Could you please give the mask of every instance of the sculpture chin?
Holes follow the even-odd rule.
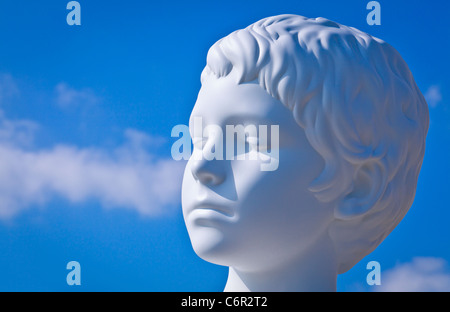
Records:
[[[229,258],[235,253],[231,250],[237,246],[229,242],[223,232],[217,227],[207,225],[209,226],[197,226],[193,227],[189,234],[194,252],[202,259],[208,262],[225,266],[229,266],[234,262]]]

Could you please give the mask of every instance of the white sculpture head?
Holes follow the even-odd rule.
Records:
[[[194,250],[204,260],[231,268],[225,290],[276,291],[335,290],[337,274],[344,273],[376,248],[403,218],[413,202],[418,177],[424,154],[429,119],[427,105],[406,64],[397,51],[388,44],[361,31],[321,18],[311,19],[294,15],[282,15],[263,19],[218,41],[208,51],[207,64],[201,76],[202,86],[191,115],[190,131],[193,118],[202,116],[203,126],[216,125],[225,130],[226,125],[279,125],[278,151],[276,155],[278,166],[274,171],[261,171],[262,157],[255,160],[208,160],[195,157],[196,153],[209,153],[215,141],[225,139],[211,132],[194,145],[194,152],[187,164],[183,180],[182,201],[184,218]],[[255,148],[249,138],[246,153],[264,153],[271,145]]]

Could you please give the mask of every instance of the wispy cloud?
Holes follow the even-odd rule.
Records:
[[[437,85],[433,85],[429,87],[425,93],[425,98],[430,107],[436,107],[442,100],[442,95],[440,89],[441,88]]]
[[[141,214],[151,216],[161,215],[169,205],[179,204],[181,180],[184,164],[158,155],[155,150],[164,140],[134,129],[128,129],[123,132],[123,143],[110,148],[100,147],[83,147],[65,144],[55,144],[49,148],[36,148],[34,138],[40,125],[32,120],[10,120],[0,108],[0,220],[11,218],[30,207],[36,207],[47,203],[56,197],[65,199],[72,203],[82,203],[88,200],[96,200],[104,207],[116,207],[133,209]],[[81,101],[92,103],[100,99],[90,89],[76,90],[65,84],[59,84],[56,88],[58,104],[62,106],[79,105]],[[15,86],[12,76],[0,76],[0,91],[7,95],[7,84],[2,84],[2,79],[8,82],[10,86]]]
[[[56,96],[55,100],[57,105],[62,108],[66,108],[83,105],[87,105],[87,106],[99,103],[101,100],[101,98],[95,94],[93,90],[89,88],[76,89],[63,82],[60,83],[55,86],[55,94]]]
[[[6,118],[2,110],[0,110],[0,146],[4,145],[8,145],[29,146],[33,142],[34,134],[39,127],[37,123],[27,120],[21,120],[11,121]]]
[[[6,102],[11,98],[18,95],[19,93],[19,89],[16,82],[12,76],[10,74],[6,73],[0,73],[0,104],[2,104]]]
[[[441,258],[429,257],[416,257],[411,262],[399,264],[392,269],[382,273],[381,285],[377,289],[378,291],[391,292],[438,292],[442,291],[446,292],[450,291],[450,271],[448,268],[447,262]]]

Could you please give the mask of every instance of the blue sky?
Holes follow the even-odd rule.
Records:
[[[369,26],[366,22],[366,1],[163,1],[81,1],[81,26],[69,26],[66,22],[66,1],[10,1],[0,0],[0,215],[0,291],[222,291],[227,273],[226,268],[208,263],[198,258],[192,250],[181,214],[180,193],[182,164],[170,158],[171,128],[178,124],[186,124],[200,87],[200,74],[205,64],[207,50],[217,40],[264,17],[286,13],[315,17],[321,16],[359,29],[387,41],[399,51],[408,64],[430,107],[430,126],[425,157],[413,206],[402,222],[380,246],[347,273],[338,277],[338,291],[413,290],[450,290],[450,212],[447,198],[450,169],[448,154],[450,148],[449,73],[450,29],[446,21],[450,12],[448,1],[381,1],[381,26]],[[381,263],[382,285],[370,287],[366,284],[367,264],[372,259]],[[79,261],[82,272],[82,286],[68,286],[66,264],[72,260]]]

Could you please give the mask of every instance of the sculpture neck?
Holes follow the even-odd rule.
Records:
[[[243,292],[247,291],[256,292],[272,291],[299,292],[311,291],[326,292],[335,292],[337,279],[337,263],[333,248],[329,248],[321,244],[317,244],[306,253],[306,255],[285,263],[281,265],[256,272],[243,271],[233,267],[229,267],[228,279],[224,291],[227,292]]]

